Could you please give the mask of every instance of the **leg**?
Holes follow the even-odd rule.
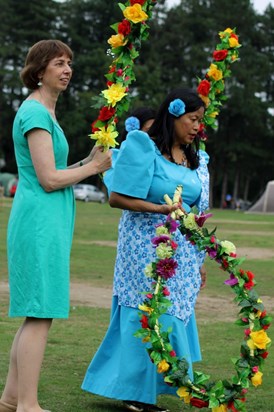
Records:
[[[37,396],[39,377],[47,340],[48,332],[52,322],[52,319],[45,319],[27,318],[15,337],[14,342],[12,347],[10,367],[6,386],[2,398],[3,401],[16,404],[15,399],[18,399],[18,403],[17,412],[40,412],[41,409],[38,403]]]

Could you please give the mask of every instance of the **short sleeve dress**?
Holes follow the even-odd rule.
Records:
[[[164,383],[162,377],[151,362],[140,339],[135,338],[134,334],[140,327],[140,320],[138,306],[144,299],[144,292],[150,291],[152,279],[145,276],[145,267],[156,258],[155,250],[150,243],[155,234],[155,226],[166,221],[166,215],[123,210],[119,224],[117,253],[114,273],[113,302],[111,320],[108,330],[102,343],[88,368],[82,385],[83,389],[96,394],[116,399],[137,401],[147,403],[155,403],[158,394],[163,393],[175,394],[175,390]],[[172,198],[178,184],[183,185],[183,205],[188,212],[194,204],[202,211],[208,208],[209,177],[207,167],[208,157],[205,152],[199,152],[200,162],[198,169],[193,170],[170,162],[162,155],[155,144],[145,132],[133,131],[128,134],[119,151],[115,151],[113,166],[103,177],[109,192],[115,192],[159,204],[164,203],[164,197],[166,193]],[[167,281],[167,286],[170,293],[169,297],[172,304],[165,315],[160,318],[164,329],[172,327],[170,339],[177,356],[186,358],[190,366],[189,372],[192,376],[192,363],[201,359],[199,342],[194,310],[196,299],[200,289],[200,268],[204,259],[204,253],[199,252],[177,229],[174,239],[178,245],[175,257],[178,264],[176,275]]]
[[[69,313],[69,287],[70,257],[75,215],[75,203],[72,186],[51,192],[46,192],[38,181],[32,161],[26,135],[31,130],[36,128],[48,131],[52,138],[56,169],[63,169],[67,168],[68,145],[63,131],[44,106],[35,100],[27,100],[22,103],[15,117],[13,128],[13,136],[19,180],[10,215],[8,226],[7,242],[10,297],[9,316],[14,317],[59,318],[67,318]]]

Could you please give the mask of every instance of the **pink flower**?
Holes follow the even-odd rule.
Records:
[[[259,371],[259,367],[258,366],[254,366],[253,368],[252,366],[252,370],[255,374],[256,373]]]
[[[195,215],[195,220],[198,226],[201,227],[202,227],[207,219],[213,215],[211,213],[205,214],[203,213],[199,215],[200,216]]]
[[[176,220],[172,219],[170,215],[169,214],[166,221],[169,229],[170,234],[171,233],[174,233],[180,225]]]
[[[155,247],[156,247],[161,243],[167,243],[170,239],[171,238],[167,235],[159,235],[161,236],[154,237],[151,241],[154,246]]]
[[[178,266],[178,264],[174,259],[170,258],[166,258],[157,262],[156,267],[156,272],[158,276],[160,276],[165,279],[168,279],[174,276],[175,275],[175,271]]]
[[[231,273],[230,276],[230,278],[225,281],[224,284],[231,286],[233,286],[237,284],[238,284],[238,279],[234,276],[235,275]]]
[[[146,294],[146,296],[148,299],[152,299],[153,298],[153,294],[149,293],[150,294]]]

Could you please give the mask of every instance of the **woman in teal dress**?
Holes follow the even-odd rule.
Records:
[[[102,148],[94,149],[83,161],[67,167],[68,146],[64,133],[55,116],[55,107],[59,94],[67,89],[72,73],[72,51],[68,46],[58,40],[43,40],[33,45],[27,56],[25,66],[21,74],[22,81],[32,92],[19,108],[14,121],[13,136],[19,180],[9,219],[7,241],[10,299],[9,316],[14,317],[21,317],[25,318],[14,339],[11,350],[9,370],[4,390],[0,402],[0,412],[42,412],[37,397],[38,381],[49,329],[54,318],[67,318],[69,314],[69,276],[70,254],[74,225],[75,203],[72,185],[91,175],[104,172],[111,166],[111,153],[102,153]]]
[[[126,408],[135,412],[150,411],[168,411],[156,405],[157,395],[164,393],[175,394],[175,389],[164,383],[162,375],[158,374],[145,349],[145,344],[133,336],[141,326],[138,307],[144,300],[144,293],[151,290],[151,278],[145,276],[146,265],[155,260],[155,250],[150,243],[155,234],[155,226],[164,223],[172,208],[164,202],[164,195],[168,194],[172,198],[177,185],[183,185],[183,207],[188,213],[194,204],[202,211],[208,209],[209,178],[207,166],[208,158],[206,153],[198,149],[199,141],[198,134],[199,126],[204,114],[204,104],[195,91],[188,89],[177,89],[169,94],[161,106],[153,124],[147,133],[138,130],[130,132],[122,144],[112,169],[106,173],[106,180],[110,194],[110,206],[124,209],[119,224],[119,232],[114,277],[113,300],[110,324],[104,339],[87,370],[82,386],[84,390],[107,397],[123,400]],[[168,280],[168,288],[172,304],[160,321],[164,328],[172,327],[170,339],[177,356],[186,358],[190,366],[189,372],[192,376],[192,363],[201,359],[199,342],[194,310],[195,304],[201,285],[201,269],[204,259],[204,253],[200,253],[177,229],[174,239],[178,245],[175,258],[178,264],[175,276]]]

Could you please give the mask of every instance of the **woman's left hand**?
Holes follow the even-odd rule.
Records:
[[[205,265],[202,265],[200,269],[201,280],[201,284],[200,289],[203,289],[206,285],[206,270]]]

